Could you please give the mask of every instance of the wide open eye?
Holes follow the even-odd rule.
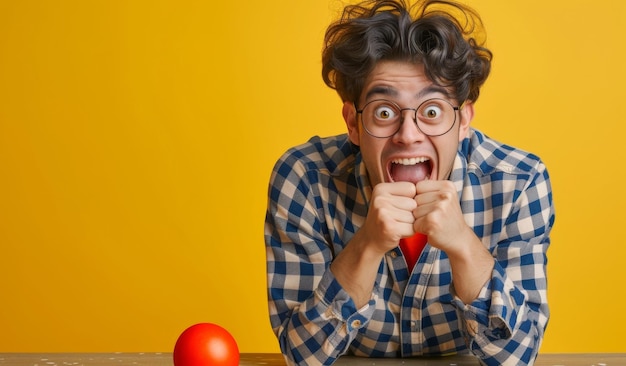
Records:
[[[391,136],[397,132],[401,123],[401,117],[402,109],[393,102],[383,99],[379,99],[367,103],[362,111],[362,121],[364,129],[372,136],[382,138],[386,138]]]
[[[397,116],[397,114],[396,110],[392,107],[385,105],[381,105],[374,110],[374,116],[376,120],[377,121],[382,122],[386,122],[395,120]]]
[[[421,115],[424,119],[429,120],[435,120],[440,119],[443,113],[442,107],[437,104],[430,104],[421,109]]]

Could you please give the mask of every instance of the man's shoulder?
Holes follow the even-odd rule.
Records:
[[[533,174],[545,168],[541,160],[537,155],[516,147],[502,143],[489,137],[480,131],[472,129],[468,137],[462,143],[459,151],[466,159],[468,166],[468,170],[478,172],[484,175],[500,172],[511,174]]]
[[[280,163],[293,167],[297,165],[301,165],[307,170],[325,171],[329,174],[336,174],[341,171],[353,168],[355,159],[358,148],[350,143],[347,134],[334,135],[336,136],[322,137],[316,136],[312,137],[305,143],[292,147],[285,152],[280,159]]]

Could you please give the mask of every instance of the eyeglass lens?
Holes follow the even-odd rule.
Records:
[[[413,117],[420,131],[429,136],[438,136],[447,133],[452,127],[456,119],[456,110],[449,102],[443,99],[431,99],[421,103],[417,109],[409,108],[400,108],[396,103],[386,100],[375,100],[367,103],[361,111],[363,124],[367,132],[373,136],[378,137],[389,137],[395,134],[400,128],[403,121],[403,111],[409,110],[414,112]]]

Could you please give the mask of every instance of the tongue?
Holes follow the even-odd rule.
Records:
[[[430,167],[428,163],[417,163],[419,164],[412,165],[392,164],[390,173],[394,181],[405,181],[409,182],[416,183],[423,180],[427,178],[430,172]]]

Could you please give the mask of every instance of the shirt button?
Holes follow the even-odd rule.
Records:
[[[352,321],[351,326],[354,329],[358,329],[361,325],[361,321],[357,319],[357,320]]]
[[[398,255],[396,251],[392,251],[390,252],[389,253],[390,257],[393,259],[395,259]]]

